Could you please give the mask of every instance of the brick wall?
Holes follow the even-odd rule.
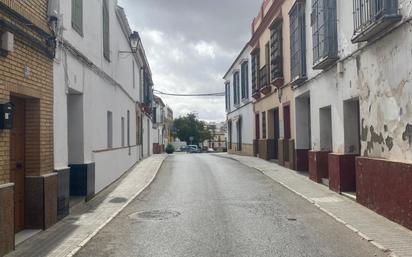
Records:
[[[48,31],[47,16],[48,0],[0,0],[0,1],[28,19],[34,24],[42,28],[43,30]]]
[[[36,176],[49,173],[53,171],[53,60],[41,51],[37,49],[25,39],[15,35],[15,43],[14,52],[8,54],[6,57],[0,56],[0,101],[5,102],[10,100],[10,95],[26,98],[26,173],[30,176]],[[47,27],[47,0],[33,0],[29,1],[13,0],[0,0],[0,2],[5,4],[21,14],[48,33],[50,33]],[[10,182],[10,177],[9,157],[10,133],[6,129],[0,132],[0,184]],[[28,33],[33,35],[36,33],[30,33],[30,26],[26,26],[18,22],[13,23]],[[0,10],[0,19],[13,20],[13,18],[8,16],[3,10]]]

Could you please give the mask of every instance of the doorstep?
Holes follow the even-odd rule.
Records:
[[[17,246],[27,240],[34,236],[42,231],[43,230],[31,230],[27,229],[19,232],[15,234],[15,246]]]
[[[260,171],[267,176],[291,191],[315,205],[318,208],[352,231],[361,238],[367,240],[375,246],[385,252],[391,252],[391,256],[408,257],[412,257],[412,232],[399,224],[395,223],[352,200],[346,196],[336,193],[323,185],[316,183],[309,179],[300,175],[294,171],[278,165],[253,157],[231,155],[229,154],[219,154],[218,156],[224,158],[229,158],[237,161],[244,165]]]
[[[356,192],[342,192],[341,194],[349,199],[350,199],[356,202]]]

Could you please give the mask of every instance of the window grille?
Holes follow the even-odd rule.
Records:
[[[252,85],[253,93],[257,92],[259,89],[259,74],[260,62],[260,58],[259,49],[255,49],[255,51],[256,52],[252,53],[252,68],[251,66],[252,72]]]
[[[337,60],[337,46],[338,48],[337,39],[337,30],[336,7],[336,0],[313,0],[312,9],[311,19],[313,43],[313,59],[314,69],[321,69],[325,68]]]
[[[353,0],[353,8],[354,30],[354,35],[351,42],[360,42],[368,40],[383,30],[389,25],[400,20],[401,16],[398,10],[398,0]]]
[[[248,68],[248,61],[245,61],[241,66],[241,85],[242,93],[241,91],[242,97],[241,95],[242,99],[247,99],[249,96],[249,87],[248,83],[249,79]]]
[[[306,79],[306,50],[305,17],[305,6],[303,1],[299,0],[294,4],[290,13],[290,33],[291,55],[291,70],[292,80],[296,85]]]
[[[282,23],[280,22],[276,22],[271,28],[270,42],[271,60],[271,77],[272,81],[281,78],[283,78],[283,57],[282,36]]]

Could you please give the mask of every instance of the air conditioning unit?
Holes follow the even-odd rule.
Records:
[[[57,20],[59,19],[60,7],[60,0],[49,0],[48,3],[48,14],[49,20]]]

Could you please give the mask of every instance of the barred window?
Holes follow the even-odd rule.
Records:
[[[320,63],[331,59],[333,61],[337,59],[337,30],[336,7],[336,0],[313,0],[311,19],[311,22],[313,34],[313,63],[315,66]]]
[[[72,28],[78,33],[82,36],[83,36],[83,0],[72,0],[72,21],[71,19],[72,24]]]
[[[272,25],[270,35],[270,40],[271,62],[271,80],[275,80],[279,78],[283,78],[283,59],[282,38],[282,23],[280,22],[276,22],[276,23]]]
[[[367,41],[371,39],[387,28],[390,25],[397,22],[402,19],[402,16],[399,12],[399,5],[398,0],[353,0],[354,30],[354,34],[352,40],[353,43]]]
[[[237,105],[240,103],[240,91],[239,84],[240,80],[239,76],[239,72],[235,72],[233,76],[233,82],[234,98],[234,104]]]
[[[267,127],[266,129],[266,112],[262,112],[262,138],[265,139],[266,139],[267,135],[265,134],[267,134],[266,131]]]
[[[291,61],[291,70],[292,80],[296,83],[306,79],[306,50],[305,17],[305,6],[303,0],[298,0],[291,9],[290,14],[290,27]]]
[[[230,84],[228,81],[225,85],[226,102],[226,110],[228,110],[229,112],[230,108]]]
[[[252,58],[251,68],[252,74],[252,86],[253,92],[255,92],[259,90],[259,77],[260,59],[260,51],[259,49],[255,49],[251,56]]]
[[[242,99],[247,99],[249,96],[249,87],[248,82],[249,78],[248,69],[248,61],[245,61],[241,66],[241,95]]]
[[[107,0],[103,0],[103,54],[105,59],[109,61],[110,61],[110,29],[109,12],[109,8]]]

